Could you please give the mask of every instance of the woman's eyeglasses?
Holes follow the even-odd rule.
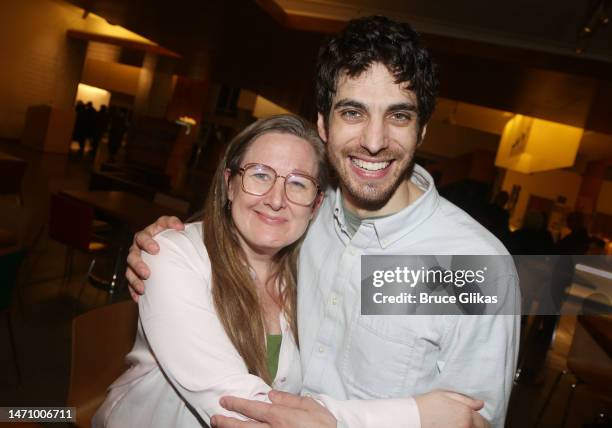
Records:
[[[319,186],[315,178],[305,174],[297,173],[291,173],[285,176],[281,176],[272,168],[264,164],[250,163],[239,169],[238,172],[242,177],[242,190],[247,193],[256,196],[262,196],[268,193],[272,188],[278,178],[283,178],[285,195],[289,201],[297,205],[304,206],[311,206],[316,199],[319,192]]]

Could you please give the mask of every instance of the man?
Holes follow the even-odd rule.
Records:
[[[437,85],[433,65],[412,28],[380,16],[352,20],[345,29],[322,46],[318,61],[316,81],[319,134],[328,146],[329,160],[339,179],[338,189],[329,191],[303,244],[299,263],[298,328],[304,381],[302,398],[276,392],[270,394],[271,404],[253,402],[233,397],[223,397],[221,404],[261,422],[243,422],[220,416],[213,417],[213,426],[230,427],[340,426],[389,427],[435,426],[484,426],[483,415],[492,424],[502,426],[514,373],[518,336],[518,316],[410,316],[376,317],[360,315],[360,256],[364,254],[508,254],[502,244],[465,213],[439,196],[428,173],[413,163],[414,152],[425,136],[427,123],[434,108]],[[173,224],[167,217],[136,236],[128,261],[132,269],[127,274],[131,287],[140,292],[145,288],[139,278],[146,278],[149,273],[140,260],[140,249],[156,250],[150,236]],[[455,391],[485,400],[482,416],[474,411],[479,407],[466,396],[432,391],[441,389]]]

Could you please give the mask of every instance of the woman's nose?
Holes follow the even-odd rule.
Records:
[[[270,190],[265,196],[265,203],[270,206],[273,210],[277,211],[286,205],[286,199],[284,185],[284,181],[285,179],[281,177],[278,177]]]

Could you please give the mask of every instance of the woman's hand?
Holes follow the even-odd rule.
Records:
[[[414,397],[420,412],[421,428],[443,428],[447,427],[466,428],[488,428],[489,424],[483,416],[477,412],[484,407],[484,402],[455,392],[437,390]]]
[[[144,294],[145,288],[143,281],[149,278],[150,272],[149,268],[142,260],[141,253],[144,251],[153,255],[159,253],[159,247],[152,237],[167,229],[184,230],[184,225],[179,218],[172,216],[162,216],[156,220],[156,222],[150,225],[143,230],[138,232],[134,235],[133,242],[130,248],[127,260],[128,266],[126,272],[126,277],[128,281],[130,294],[133,300],[137,302],[140,295]]]

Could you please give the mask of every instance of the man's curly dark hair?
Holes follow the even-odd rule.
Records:
[[[319,52],[315,75],[317,111],[323,115],[326,124],[329,117],[332,101],[340,74],[345,72],[351,77],[357,77],[373,64],[378,62],[384,64],[393,75],[396,83],[410,82],[408,88],[416,93],[417,101],[417,109],[420,129],[428,122],[434,109],[438,88],[436,69],[427,51],[422,45],[419,36],[409,24],[396,22],[382,16],[371,16],[351,20],[344,30],[328,39],[322,46]]]

